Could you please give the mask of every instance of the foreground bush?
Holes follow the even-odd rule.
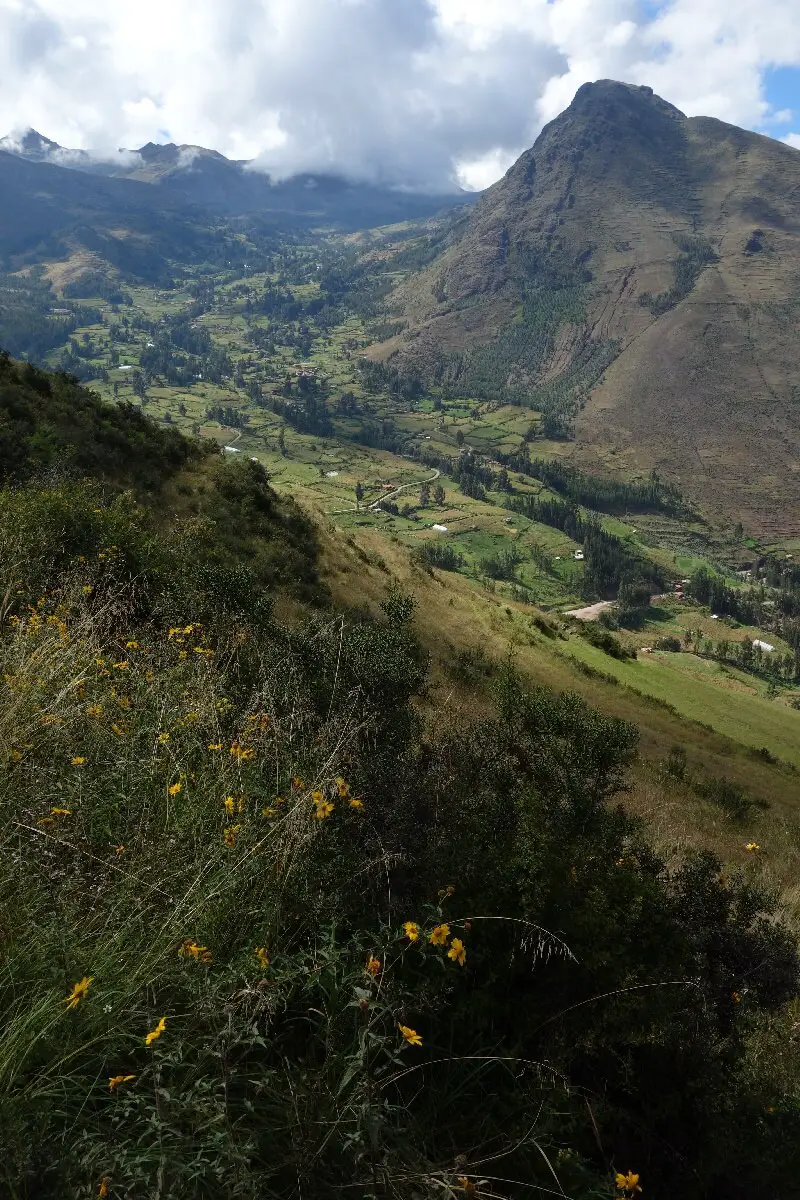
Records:
[[[426,678],[406,599],[393,593],[382,624],[354,624],[323,614],[291,632],[266,623],[141,619],[140,582],[99,586],[95,563],[64,563],[47,594],[33,598],[24,578],[40,578],[41,560],[19,568],[8,596],[3,639],[2,985],[5,1020],[0,1046],[3,1191],[12,1196],[335,1196],[523,1195],[533,1186],[585,1197],[618,1194],[616,1174],[638,1173],[652,1195],[703,1195],[755,1165],[734,1135],[753,1103],[773,1107],[774,1096],[745,1096],[739,1066],[747,1031],[761,1010],[777,1010],[797,989],[795,948],[751,885],[725,880],[710,856],[669,874],[612,801],[636,746],[633,729],[592,712],[575,698],[527,692],[511,674],[501,678],[496,718],[470,729],[423,731],[411,703]]]

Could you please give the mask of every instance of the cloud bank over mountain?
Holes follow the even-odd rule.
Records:
[[[119,146],[135,147],[150,140],[206,145],[235,158],[255,158],[262,168],[282,177],[303,170],[340,172],[356,179],[445,189],[456,179],[471,187],[490,183],[569,101],[582,83],[605,76],[648,85],[690,115],[702,113],[788,137],[800,126],[800,114],[778,109],[769,89],[770,70],[800,67],[800,27],[795,0],[665,0],[474,0],[160,0],[108,0],[100,9],[93,0],[0,0],[0,131],[36,128],[65,145],[109,154]]]

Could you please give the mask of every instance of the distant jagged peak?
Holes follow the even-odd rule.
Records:
[[[26,130],[14,131],[0,140],[0,149],[33,162],[45,163],[100,174],[108,174],[115,170],[128,170],[142,164],[136,152],[119,149],[74,149],[65,147],[40,133],[31,127]]]
[[[189,167],[199,158],[210,159],[220,163],[230,163],[229,159],[217,151],[193,144],[176,144],[172,142],[161,144],[150,141],[139,148],[136,152],[145,163],[166,166],[172,166],[178,169]]]
[[[46,159],[57,153],[63,149],[59,144],[43,135],[33,128],[29,127],[22,130],[15,130],[0,139],[0,149],[21,156],[34,159]]]

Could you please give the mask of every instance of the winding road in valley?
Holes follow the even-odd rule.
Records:
[[[374,511],[386,500],[392,500],[406,490],[419,487],[423,484],[434,482],[440,478],[442,472],[436,468],[430,477],[426,479],[397,486],[394,490],[383,494],[365,506],[363,511],[367,512]],[[358,502],[352,501],[349,508],[333,510],[329,510],[326,514],[332,516],[360,510]]]

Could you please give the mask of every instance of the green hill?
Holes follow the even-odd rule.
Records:
[[[622,478],[655,468],[716,518],[739,519],[754,530],[775,537],[798,533],[797,410],[796,280],[800,249],[800,153],[776,141],[708,118],[688,118],[645,88],[604,81],[583,86],[568,109],[542,131],[534,146],[482,197],[465,228],[439,256],[395,291],[392,307],[408,321],[403,334],[375,352],[434,383],[450,395],[510,402],[541,413],[540,435],[546,439],[576,436],[567,448],[585,465]]]
[[[753,849],[744,870],[728,872],[709,851],[659,856],[623,803],[638,732],[571,695],[534,687],[510,663],[464,679],[482,712],[430,712],[428,659],[414,631],[414,601],[387,578],[379,613],[369,616],[357,578],[351,578],[349,609],[336,608],[320,584],[321,549],[310,521],[273,491],[263,468],[163,430],[128,408],[107,407],[72,382],[1,360],[0,411],[4,444],[16,448],[0,488],[2,540],[0,912],[2,1192],[10,1196],[272,1197],[525,1195],[532,1187],[578,1198],[651,1196],[797,1196],[799,1083],[788,1031],[799,975],[796,941],[777,914]],[[677,797],[687,785],[678,753],[667,769]]]

